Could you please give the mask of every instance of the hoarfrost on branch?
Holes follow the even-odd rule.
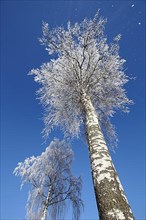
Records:
[[[73,215],[74,219],[78,219],[80,215],[80,211],[83,204],[81,198],[81,192],[82,184],[81,177],[77,178],[71,174],[71,166],[73,159],[73,153],[69,145],[62,141],[60,143],[58,139],[54,139],[46,149],[40,156],[34,157],[26,158],[24,162],[18,163],[17,167],[15,168],[14,173],[16,176],[20,176],[22,179],[22,186],[25,182],[30,183],[31,187],[28,198],[27,205],[27,215],[28,219],[40,219],[45,211],[49,210],[49,214],[51,219],[55,220],[57,217],[61,218],[64,214],[66,204],[66,200],[70,201],[73,207]]]
[[[68,21],[67,28],[59,27],[50,30],[48,23],[43,23],[43,35],[40,41],[43,44],[50,55],[54,54],[57,59],[52,59],[48,62],[43,64],[39,69],[34,69],[29,73],[35,75],[35,81],[41,84],[41,87],[38,92],[39,98],[45,109],[44,122],[45,122],[44,135],[47,137],[54,126],[57,126],[62,128],[66,135],[77,136],[79,135],[81,126],[85,123],[85,116],[82,101],[81,102],[83,93],[89,96],[96,110],[100,124],[100,125],[108,138],[109,145],[113,140],[117,140],[114,128],[110,121],[110,119],[118,109],[128,113],[128,106],[131,102],[127,97],[123,85],[128,82],[128,77],[125,75],[123,66],[126,61],[119,56],[119,45],[118,43],[121,37],[120,35],[115,37],[112,43],[108,44],[106,36],[104,34],[106,19],[99,17],[99,12],[97,12],[93,19],[85,19],[80,23],[76,23],[73,25]]]

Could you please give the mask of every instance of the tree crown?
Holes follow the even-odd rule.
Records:
[[[35,75],[35,81],[41,84],[41,87],[38,92],[41,102],[45,108],[45,115],[44,117],[45,127],[44,131],[47,138],[51,129],[55,126],[60,126],[65,132],[65,134],[70,134],[73,136],[79,135],[81,126],[85,121],[85,115],[82,103],[82,97],[83,93],[89,96],[96,110],[101,126],[106,132],[107,136],[116,139],[114,128],[110,122],[110,117],[119,109],[125,112],[128,112],[128,106],[131,102],[126,95],[125,89],[123,88],[124,84],[128,82],[128,77],[125,75],[123,66],[126,61],[119,56],[119,45],[120,35],[114,38],[113,42],[110,44],[107,43],[107,39],[104,34],[104,30],[106,22],[106,19],[99,17],[99,12],[97,12],[93,19],[89,19],[85,18],[81,23],[75,23],[73,26],[69,21],[66,29],[63,27],[58,27],[51,30],[50,31],[48,23],[43,23],[43,35],[40,41],[43,44],[50,55],[55,54],[57,58],[55,59],[51,59],[49,63],[45,63],[38,69],[34,69],[29,73]]]
[[[60,143],[58,139],[54,139],[46,149],[40,156],[27,158],[22,162],[18,164],[14,171],[14,175],[22,177],[22,186],[25,182],[30,183],[31,187],[28,198],[27,207],[27,215],[28,219],[40,219],[45,205],[48,207],[50,216],[52,219],[56,219],[57,215],[60,219],[64,214],[66,204],[66,200],[68,200],[72,203],[73,209],[74,219],[78,219],[80,212],[83,203],[81,199],[81,192],[82,184],[81,177],[77,178],[72,174],[71,170],[71,166],[73,159],[73,153],[69,145],[62,141]]]

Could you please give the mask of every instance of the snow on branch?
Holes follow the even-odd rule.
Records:
[[[42,85],[38,93],[40,100],[45,109],[44,122],[45,123],[44,134],[47,137],[54,126],[60,127],[67,136],[79,136],[81,126],[85,121],[84,109],[81,101],[83,93],[89,96],[95,108],[101,125],[104,129],[108,137],[116,139],[114,128],[110,123],[110,117],[114,115],[117,110],[128,111],[128,105],[133,102],[127,98],[124,86],[129,80],[124,71],[124,66],[125,60],[120,57],[119,52],[119,42],[121,35],[116,36],[110,44],[107,43],[107,38],[104,33],[105,25],[107,20],[99,16],[99,10],[92,20],[86,18],[80,23],[75,23],[73,26],[69,21],[66,28],[62,27],[58,27],[51,30],[47,23],[43,23],[43,35],[40,41],[43,44],[50,55],[55,53],[57,58],[51,60],[47,63],[45,63],[38,69],[33,69],[30,74],[34,75],[34,80]]]
[[[49,216],[54,220],[57,218],[61,218],[64,214],[65,209],[66,205],[66,201],[69,200],[73,207],[73,213],[74,219],[79,219],[81,208],[83,207],[83,203],[81,199],[81,192],[82,184],[81,177],[78,178],[74,176],[71,171],[71,166],[73,159],[73,153],[69,145],[62,141],[60,143],[58,139],[54,139],[46,149],[40,156],[27,158],[22,162],[18,164],[14,171],[15,176],[20,176],[22,180],[22,185],[26,182],[30,184],[31,188],[29,194],[27,204],[27,218],[32,220],[35,219],[41,219],[45,220],[47,216],[47,209],[49,212]]]

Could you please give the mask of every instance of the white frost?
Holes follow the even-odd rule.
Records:
[[[48,24],[44,22],[42,27],[43,31],[43,35],[40,41],[45,47],[49,54],[56,54],[55,59],[53,55],[52,58],[48,63],[44,63],[39,69],[32,69],[30,74],[35,76],[34,80],[42,86],[38,91],[38,96],[47,113],[44,118],[45,125],[44,134],[46,138],[54,127],[58,127],[62,128],[66,135],[75,136],[79,135],[81,126],[85,121],[85,115],[83,114],[83,103],[80,101],[83,100],[83,92],[88,95],[93,103],[101,125],[103,125],[109,137],[115,137],[114,129],[110,122],[109,117],[115,113],[114,109],[126,109],[127,104],[131,103],[126,96],[125,90],[123,89],[123,85],[128,81],[123,69],[123,65],[126,61],[120,58],[119,53],[119,35],[109,45],[106,37],[104,34],[104,27],[106,23],[106,19],[99,17],[99,12],[97,12],[93,19],[86,19],[79,23],[72,25],[69,21],[66,29],[63,26],[50,29]],[[96,123],[97,118],[93,119]]]
[[[64,214],[64,209],[66,202],[66,198],[70,198],[69,199],[73,206],[73,214],[75,213],[79,218],[80,210],[82,205],[82,201],[80,197],[81,187],[81,178],[74,177],[71,171],[71,166],[73,159],[73,152],[68,144],[66,144],[64,140],[60,142],[58,139],[54,139],[46,149],[40,156],[27,158],[22,162],[18,163],[18,166],[14,169],[14,174],[21,177],[23,183],[27,182],[32,186],[29,192],[29,194],[26,209],[27,207],[27,219],[33,220],[38,219],[45,220],[47,217],[48,206],[49,207],[50,215],[51,219],[57,219],[57,214]],[[73,205],[76,204],[76,206]]]

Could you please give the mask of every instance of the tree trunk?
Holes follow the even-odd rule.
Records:
[[[127,200],[123,189],[118,177],[117,173],[115,169],[105,141],[100,127],[97,115],[93,106],[91,102],[90,97],[83,93],[82,103],[86,114],[86,121],[87,137],[89,149],[91,169],[92,171],[92,176],[94,187],[97,204],[100,220],[133,220],[134,218],[130,207]]]
[[[49,202],[51,194],[51,189],[50,189],[47,196],[45,203],[44,201],[44,206],[42,214],[41,220],[46,220],[47,216],[47,211],[49,204]]]
[[[47,210],[48,206],[46,205],[45,204],[42,215],[41,220],[46,220],[47,214]]]

